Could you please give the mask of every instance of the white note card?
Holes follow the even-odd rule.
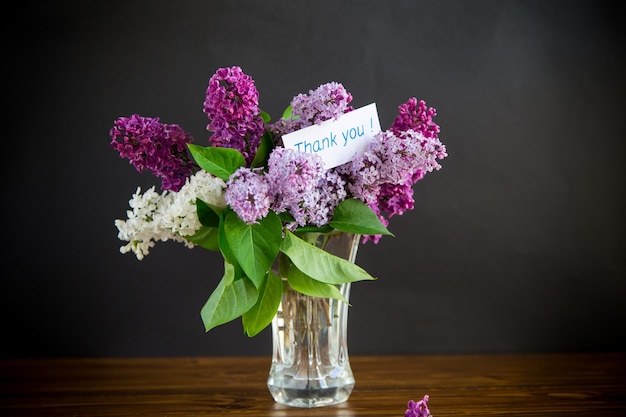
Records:
[[[375,102],[342,115],[339,119],[325,121],[318,125],[313,125],[287,134],[282,137],[284,147],[303,152],[313,153],[321,156],[327,169],[349,162],[358,153],[362,153],[375,135],[381,131],[379,119]]]

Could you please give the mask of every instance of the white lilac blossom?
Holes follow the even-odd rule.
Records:
[[[118,238],[129,243],[120,248],[121,253],[133,252],[138,260],[142,260],[154,246],[156,241],[164,242],[170,240],[183,243],[191,249],[196,245],[184,237],[194,235],[200,228],[201,224],[196,213],[196,198],[217,207],[225,207],[224,190],[226,185],[224,181],[204,171],[199,171],[186,181],[178,193],[164,191],[160,194],[156,192],[154,186],[142,194],[139,186],[129,201],[129,206],[133,209],[127,211],[127,220],[115,219],[115,224],[118,229]]]
[[[162,227],[170,230],[174,233],[181,236],[190,236],[196,233],[200,229],[201,224],[196,213],[197,211],[196,199],[200,199],[204,202],[213,206],[222,208],[226,206],[225,196],[226,184],[222,179],[216,177],[205,171],[201,170],[195,174],[188,178],[185,184],[178,193],[174,194],[170,204],[163,210],[163,214],[161,219]]]
[[[161,219],[163,214],[163,210],[169,206],[169,202],[172,198],[168,191],[164,191],[160,194],[155,191],[154,186],[141,195],[141,189],[139,186],[129,201],[129,206],[133,209],[127,211],[127,220],[115,219],[115,225],[118,230],[118,238],[129,243],[120,248],[120,253],[127,253],[132,251],[136,256],[138,260],[142,260],[145,256],[149,254],[150,248],[154,247],[156,241],[161,241],[174,240],[183,243],[188,244],[186,240],[181,236],[174,233],[170,230],[162,227]]]

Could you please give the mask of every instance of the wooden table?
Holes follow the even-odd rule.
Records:
[[[355,388],[348,402],[337,406],[309,409],[291,408],[275,404],[266,387],[270,357],[119,358],[38,359],[0,361],[0,416],[25,416],[249,416],[380,416],[403,417],[409,399],[419,400],[426,394],[430,395],[429,407],[433,416],[569,416],[626,416],[626,352],[586,354],[577,353],[557,354],[414,356],[351,356],[351,363],[356,380]]]

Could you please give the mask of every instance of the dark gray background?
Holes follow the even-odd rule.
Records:
[[[357,262],[379,279],[353,285],[349,325],[350,354],[624,350],[626,307],[624,144],[625,76],[623,8],[601,1],[178,1],[24,2],[17,13],[5,16],[4,35],[4,184],[3,201],[4,235],[2,293],[2,356],[270,355],[270,329],[251,339],[244,336],[239,319],[205,334],[198,312],[223,273],[220,255],[170,242],[158,245],[144,261],[120,253],[114,219],[124,218],[128,200],[137,187],[158,184],[149,173],[139,174],[109,146],[108,132],[117,117],[138,113],[181,125],[202,145],[208,144],[203,102],[207,81],[218,67],[238,65],[256,80],[262,108],[277,118],[293,96],[331,81],[341,82],[353,94],[355,108],[376,101],[382,127],[390,127],[399,105],[413,95],[438,110],[437,122],[449,153],[442,170],[427,177],[415,187],[416,209],[390,221],[396,237],[360,246]]]

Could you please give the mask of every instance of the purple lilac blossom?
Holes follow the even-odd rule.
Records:
[[[390,130],[378,133],[366,148],[365,154],[377,162],[377,169],[382,183],[389,183],[396,184],[403,183],[417,169],[421,167],[421,159],[422,147],[420,141],[421,135],[401,131],[398,135]]]
[[[231,175],[227,183],[227,188],[224,197],[226,202],[236,213],[241,220],[248,224],[255,224],[269,213],[271,198],[269,193],[270,189],[266,176],[262,175],[258,169],[240,168]]]
[[[424,177],[427,172],[440,169],[442,167],[436,160],[446,158],[445,148],[436,137],[427,138],[420,132],[409,129],[396,135],[390,131],[384,132],[383,145],[377,151],[382,154],[381,159],[385,162],[379,168],[381,175],[381,191],[378,197],[380,211],[388,213],[389,218],[395,215],[402,215],[405,211],[414,209],[413,191],[412,186]],[[375,148],[380,142],[376,141],[372,147]]]
[[[324,208],[319,206],[321,195],[320,183],[325,177],[322,159],[319,155],[301,152],[276,146],[270,155],[267,166],[267,176],[270,186],[271,194],[273,198],[272,210],[277,213],[288,212],[294,217],[295,221],[291,228],[298,225],[302,226],[316,217],[312,214]]]
[[[265,127],[259,106],[259,97],[254,80],[237,66],[229,68],[219,68],[209,80],[204,103],[204,111],[210,120],[206,130],[214,132],[209,140],[214,146],[234,148],[240,151],[249,165],[254,158],[262,136],[265,132]]]
[[[292,108],[292,118],[288,119],[282,118],[270,126],[270,130],[278,137],[291,132],[316,124],[320,124],[324,121],[332,119],[337,119],[342,115],[353,110],[353,107],[349,105],[353,98],[351,94],[346,90],[342,84],[335,82],[320,85],[316,90],[310,90],[308,94],[299,94],[293,98],[290,104]]]
[[[316,207],[309,211],[309,223],[313,224],[317,226],[321,226],[329,223],[333,216],[335,207],[342,201],[346,199],[347,195],[345,188],[345,182],[341,176],[336,172],[332,170],[327,170],[324,176],[320,181],[318,186],[319,194]]]
[[[410,130],[395,132],[391,130],[378,133],[368,145],[362,155],[357,155],[351,163],[339,169],[346,179],[348,184],[348,190],[357,198],[365,202],[377,215],[383,224],[387,226],[391,217],[395,215],[401,215],[406,211],[414,209],[413,191],[412,186],[418,181],[422,179],[427,172],[440,169],[441,165],[436,161],[447,156],[446,150],[437,137],[426,138],[420,131]],[[382,235],[363,236],[363,243],[372,240],[377,243]]]
[[[405,417],[431,417],[431,415],[427,405],[429,399],[429,395],[425,395],[421,401],[415,402],[414,400],[410,400],[407,405],[407,409],[405,412]]]
[[[405,103],[399,106],[399,114],[392,125],[391,130],[397,133],[411,129],[419,132],[427,138],[437,138],[441,128],[432,120],[436,115],[436,109],[427,107],[424,100],[417,101],[416,97],[412,97]]]
[[[406,211],[413,210],[414,206],[412,183],[410,177],[408,177],[402,184],[396,184],[386,183],[381,185],[381,189],[379,201],[379,208],[381,212],[387,212],[389,218],[395,215],[402,215]]]
[[[350,162],[333,168],[344,181],[348,196],[363,201],[366,205],[372,209],[384,226],[388,226],[388,222],[386,218],[381,215],[378,199],[380,192],[380,174],[378,170],[380,163],[376,155],[363,153],[355,155],[355,158]],[[376,244],[383,235],[365,235],[362,238],[363,244],[372,239]]]
[[[147,169],[162,180],[161,188],[164,190],[179,191],[187,179],[197,171],[198,167],[188,154],[187,145],[193,141],[193,137],[187,133],[179,125],[159,123],[159,118],[144,117],[134,114],[129,117],[120,117],[114,123],[114,127],[110,130],[111,146],[118,151],[122,158],[128,158],[133,166],[140,172]]]
[[[346,188],[350,196],[362,201],[372,208],[377,207],[378,196],[380,192],[379,180],[380,176],[378,169],[380,162],[376,155],[363,153],[355,155],[351,162],[333,168],[343,179],[346,184]]]

